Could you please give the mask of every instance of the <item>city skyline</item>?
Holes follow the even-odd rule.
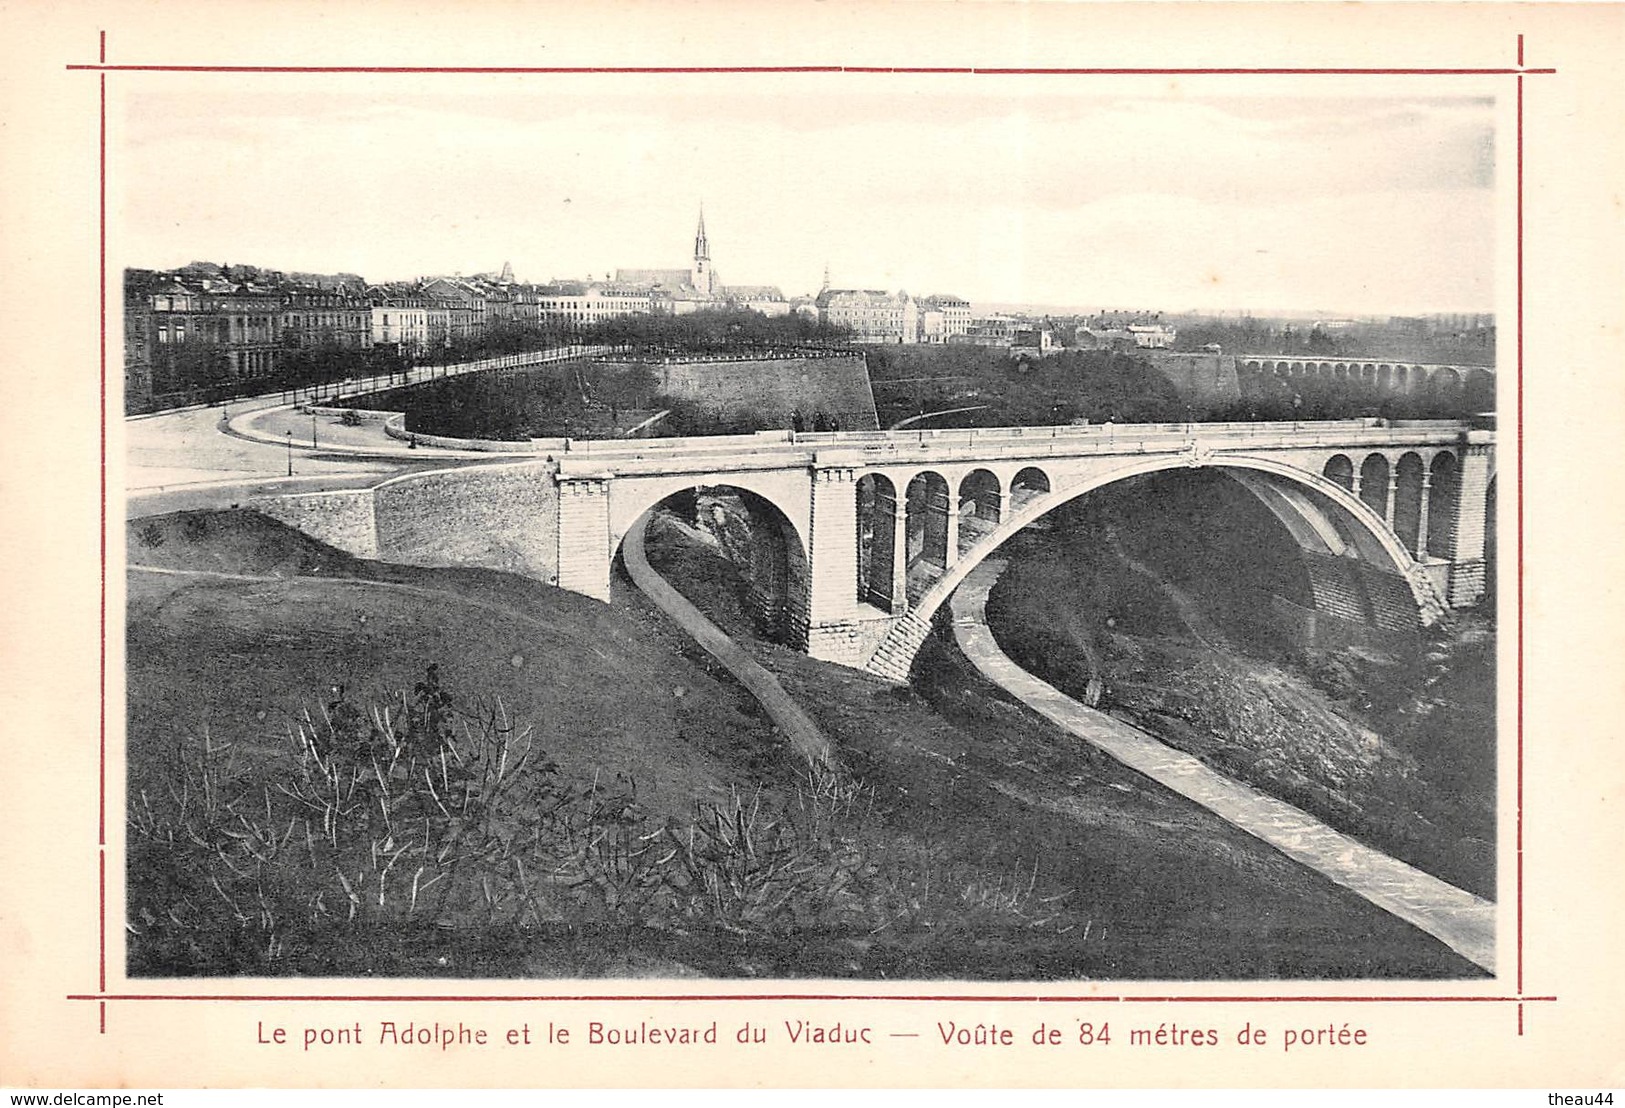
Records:
[[[202,259],[308,272],[356,272],[375,282],[434,274],[494,272],[508,260],[521,280],[601,279],[622,267],[671,267],[687,262],[696,212],[703,202],[717,271],[726,283],[776,284],[791,296],[817,291],[827,264],[833,286],[959,294],[973,303],[1372,315],[1494,311],[1494,103],[1487,98],[1096,98],[1006,84],[990,95],[949,81],[913,83],[899,96],[787,77],[768,94],[709,78],[647,87],[559,78],[545,84],[501,80],[488,89],[381,97],[354,82],[271,96],[252,78],[201,97],[198,86],[133,94],[120,126],[123,153],[113,161],[124,264],[163,269]]]

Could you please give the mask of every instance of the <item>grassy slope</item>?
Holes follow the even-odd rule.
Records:
[[[879,860],[929,858],[938,884],[909,893],[948,907],[921,931],[872,935],[801,933],[775,939],[630,928],[613,920],[449,932],[428,925],[343,933],[333,947],[292,958],[279,972],[418,975],[659,975],[1034,978],[1473,976],[1477,971],[1433,941],[1108,761],[1092,757],[990,690],[934,645],[922,665],[929,699],[774,647],[758,651],[841,745],[846,762],[872,790],[881,832],[869,838]],[[434,661],[447,687],[465,699],[500,696],[572,777],[632,776],[652,809],[683,815],[695,799],[757,784],[785,796],[796,769],[738,689],[708,672],[696,649],[621,582],[612,609],[503,573],[404,568],[357,561],[251,513],[182,514],[131,524],[131,563],[278,577],[266,582],[131,572],[128,616],[131,790],[157,785],[157,768],[173,743],[197,743],[202,729],[235,742],[243,759],[284,757],[283,720],[346,681],[355,699],[408,686]],[[738,573],[711,553],[668,543],[668,569],[732,631],[748,633],[733,596]],[[1018,916],[974,907],[1023,897],[1028,887],[1057,899]],[[1046,928],[1028,926],[1036,911],[1055,918]]]
[[[132,786],[140,787],[155,758],[177,741],[196,741],[204,729],[241,743],[249,756],[279,757],[287,748],[287,719],[307,709],[319,712],[332,687],[342,683],[359,704],[411,689],[430,663],[439,664],[444,685],[466,701],[501,699],[513,718],[533,725],[540,745],[575,778],[623,774],[636,780],[641,800],[657,810],[682,813],[699,797],[720,794],[754,760],[772,763],[777,747],[749,697],[654,640],[638,622],[591,601],[512,575],[474,570],[420,569],[360,561],[251,512],[183,513],[130,524],[130,563],[277,577],[269,582],[130,572],[128,605],[129,753]]]
[[[978,934],[935,948],[894,947],[869,954],[870,973],[1014,977],[1084,976],[1140,978],[1478,976],[1478,971],[1429,938],[1193,805],[1065,736],[986,684],[951,647],[931,639],[916,667],[914,689],[903,689],[754,639],[753,649],[837,742],[849,767],[872,787],[889,823],[919,840],[950,844],[956,855],[1045,890],[1069,890],[1059,904],[1074,926],[1067,934]],[[653,529],[650,560],[712,618],[744,641],[752,633],[740,608],[741,577],[734,564],[666,529]]]

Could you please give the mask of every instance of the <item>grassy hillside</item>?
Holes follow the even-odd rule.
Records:
[[[290,723],[307,709],[319,711],[340,689],[357,704],[390,699],[421,680],[429,664],[438,665],[442,683],[470,707],[502,701],[511,717],[533,727],[537,742],[568,776],[635,779],[641,800],[663,811],[687,811],[695,798],[723,792],[739,768],[792,772],[793,767],[774,763],[779,747],[748,696],[650,639],[644,626],[593,601],[520,577],[484,570],[419,569],[358,560],[253,512],[182,513],[130,523],[128,624],[130,761],[135,786],[152,758],[180,740],[198,741],[206,729],[261,757],[285,752]],[[269,577],[255,580],[143,572],[141,566]]]
[[[413,569],[355,560],[254,514],[224,511],[136,520],[129,527],[129,964],[133,975],[924,977],[969,979],[1476,976],[1478,971],[1429,938],[1108,761],[1090,755],[988,690],[937,645],[929,646],[921,690],[902,689],[759,642],[751,645],[840,746],[843,775],[808,777],[746,697],[622,581],[610,607],[499,572]],[[731,562],[664,531],[654,559],[737,634],[748,635]]]

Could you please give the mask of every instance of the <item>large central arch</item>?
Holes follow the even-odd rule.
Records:
[[[1225,454],[1196,463],[1226,470],[1261,501],[1284,525],[1307,557],[1366,566],[1369,573],[1404,582],[1409,626],[1431,623],[1445,608],[1429,581],[1415,569],[1414,560],[1373,507],[1334,481],[1271,458]],[[867,669],[903,681],[934,616],[965,577],[1016,534],[1056,508],[1106,486],[1134,477],[1193,466],[1189,458],[1162,456],[1121,465],[1038,494],[1024,502],[931,585],[893,629],[871,659]],[[1393,604],[1401,599],[1391,595],[1382,598],[1389,618],[1370,618],[1379,613],[1364,613],[1375,624],[1394,627]]]

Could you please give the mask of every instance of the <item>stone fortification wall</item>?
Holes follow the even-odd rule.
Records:
[[[1239,399],[1240,393],[1235,357],[1216,354],[1142,351],[1137,353],[1147,359],[1151,365],[1172,382],[1183,398],[1194,404],[1225,404]]]
[[[382,560],[425,566],[476,566],[518,573],[551,584],[558,583],[558,492],[554,480],[555,466],[545,461],[497,466],[481,466],[411,475],[391,480],[373,490],[378,554]]]
[[[662,394],[696,403],[725,415],[752,410],[788,424],[792,412],[800,412],[809,425],[819,412],[837,419],[841,430],[872,430],[879,429],[866,361],[860,355],[842,356],[687,362],[652,366]]]

